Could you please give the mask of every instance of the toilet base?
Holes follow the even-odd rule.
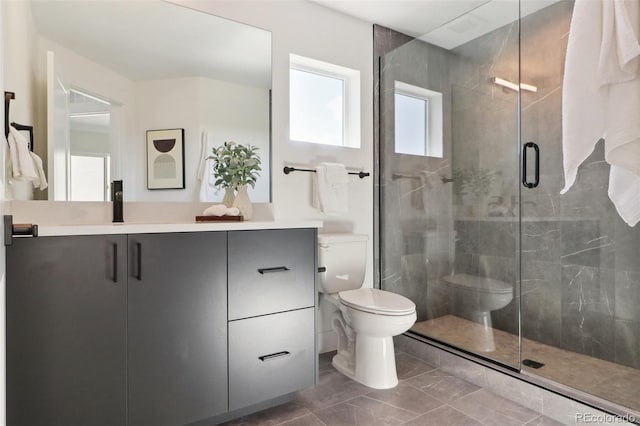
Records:
[[[357,335],[355,345],[355,362],[349,359],[348,353],[340,352],[333,357],[332,364],[338,371],[350,378],[366,386],[376,389],[389,389],[397,386],[398,382],[396,370],[394,347],[392,337],[374,337]]]
[[[490,312],[486,311],[474,311],[471,316],[473,321],[482,325],[483,327],[483,332],[474,335],[474,340],[471,346],[482,352],[492,352],[496,351],[493,333],[492,321]]]

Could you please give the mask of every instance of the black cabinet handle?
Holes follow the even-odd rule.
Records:
[[[265,268],[261,268],[256,270],[261,274],[277,272],[281,272],[288,271],[291,270],[285,266],[278,266],[280,267]]]
[[[291,355],[289,351],[282,351],[280,352],[279,352],[267,355],[259,356],[258,358],[262,361],[264,362],[272,360],[278,358]]]
[[[523,158],[522,175],[522,182],[525,187],[530,188],[534,188],[538,186],[540,178],[540,152],[539,148],[537,144],[533,142],[528,142],[524,144],[522,158]],[[527,178],[527,158],[528,148],[533,148],[535,152],[535,178],[534,182],[529,182]]]
[[[326,267],[322,266],[323,267],[318,267],[317,272],[320,273],[326,272],[327,268],[326,270]]]
[[[142,271],[141,246],[142,246],[140,242],[136,242],[137,260],[137,268],[135,278],[141,281],[142,277]]]
[[[117,243],[113,243],[112,245],[113,251],[113,264],[112,262],[113,270],[113,282],[116,283],[118,282],[118,270],[117,257],[118,247]]]

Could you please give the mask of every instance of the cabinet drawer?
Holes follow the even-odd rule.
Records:
[[[229,411],[241,408],[302,389],[314,385],[315,379],[314,308],[298,310],[229,322]]]
[[[288,230],[229,231],[228,244],[228,284],[229,320],[238,319],[309,307],[315,305],[316,229],[294,229]]]

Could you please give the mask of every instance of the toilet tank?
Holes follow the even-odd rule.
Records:
[[[353,290],[361,287],[364,281],[366,262],[366,251],[368,235],[342,233],[340,234],[318,234],[318,266],[327,268],[325,272],[320,273],[320,280],[319,291],[325,293],[335,293],[346,290]]]

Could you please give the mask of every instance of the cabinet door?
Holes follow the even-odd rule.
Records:
[[[315,363],[316,353],[315,348],[314,307],[292,311],[233,321],[229,322],[229,399],[230,411],[313,386],[315,381]]]
[[[195,422],[227,411],[227,363],[226,232],[199,232],[189,233],[129,235],[128,335],[129,425],[175,425]]]
[[[7,425],[103,425],[108,426],[126,424],[126,235],[109,236],[91,236],[16,238],[6,251],[7,268],[7,357],[6,361],[7,395]]]
[[[237,231],[229,232],[229,320],[233,320],[314,306],[316,295],[315,285],[316,265],[316,229],[288,229],[280,230]]]

